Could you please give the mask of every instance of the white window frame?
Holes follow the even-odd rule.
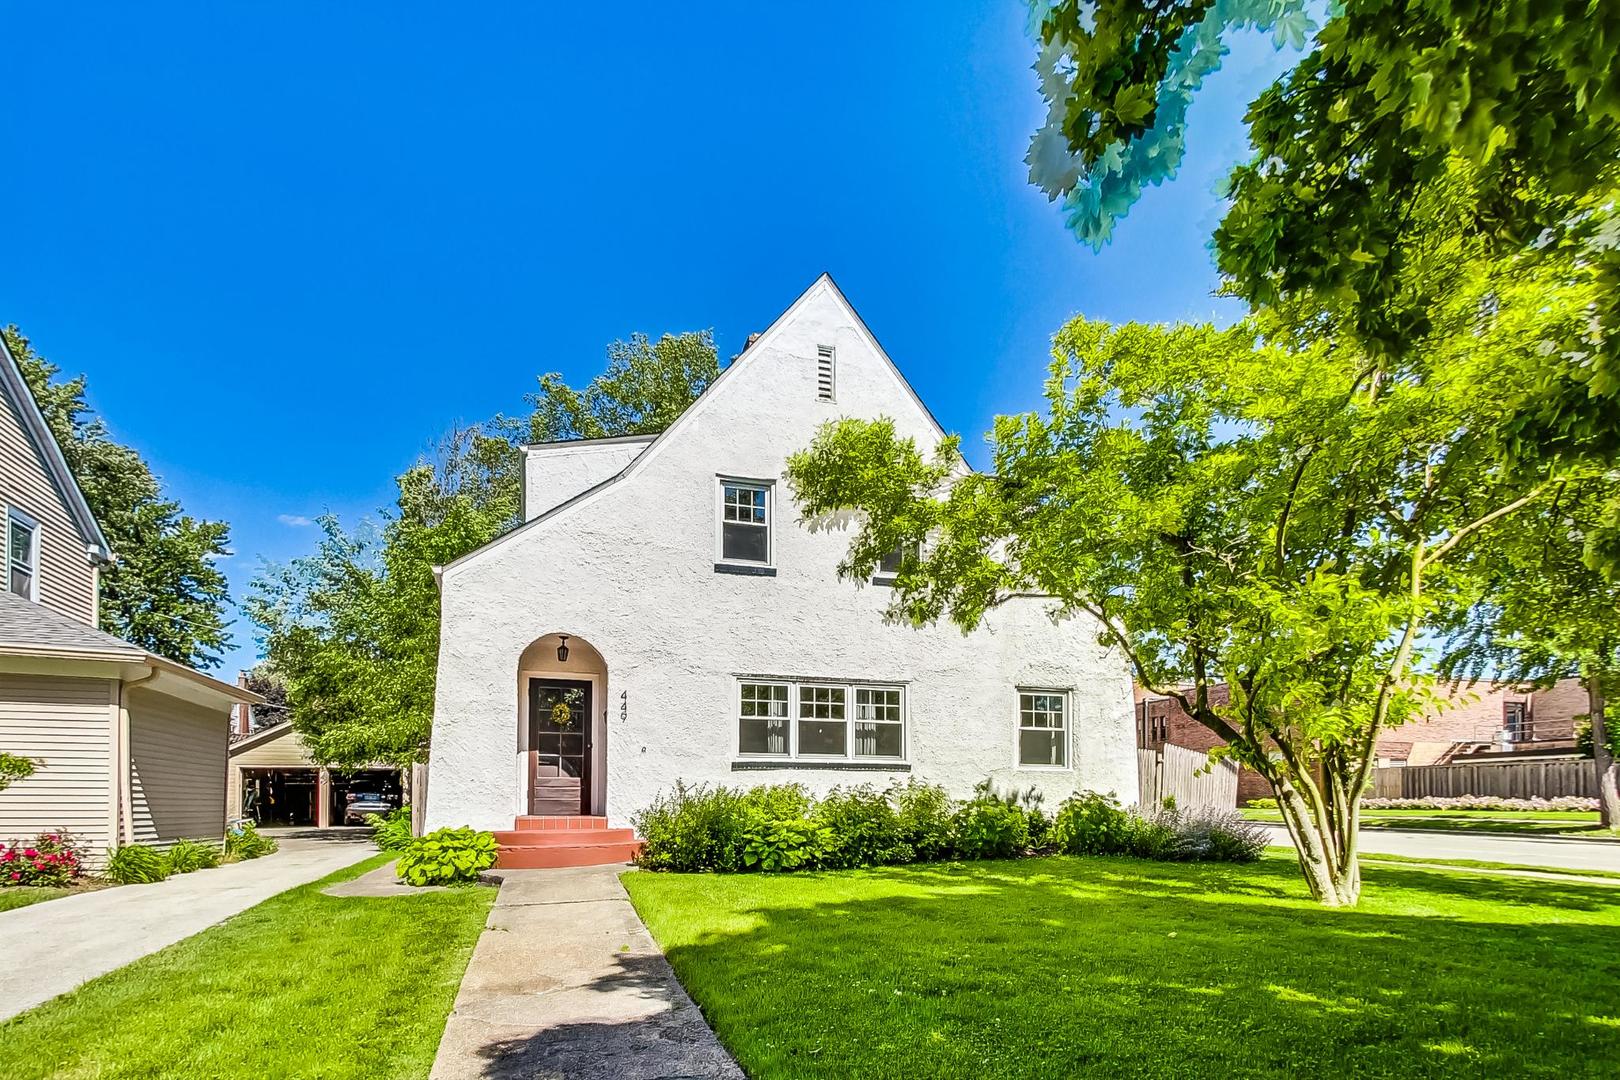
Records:
[[[29,554],[30,592],[26,599],[37,602],[39,594],[41,534],[39,521],[31,515],[15,507],[8,507],[6,518],[5,550],[6,554],[6,591],[11,592],[11,572],[12,568],[11,547],[11,528],[13,523],[19,523],[31,531],[31,544]]]
[[[715,488],[715,520],[714,557],[715,563],[743,567],[761,567],[774,568],[776,551],[774,517],[775,502],[774,493],[774,481],[721,475],[717,477]],[[765,521],[763,527],[766,532],[766,558],[764,562],[727,557],[724,552],[725,514],[725,490],[728,486],[756,490],[763,490],[765,495]]]
[[[1014,768],[1021,771],[1062,772],[1074,772],[1073,719],[1070,689],[1033,686],[1017,686],[1013,698],[1013,715],[1012,760]],[[1050,728],[1025,728],[1023,724],[1023,697],[1027,695],[1055,696],[1060,699],[1063,721],[1063,739],[1064,763],[1060,765],[1040,764],[1024,764],[1021,758],[1021,734],[1024,730],[1041,731],[1054,730]]]
[[[907,692],[904,686],[881,684],[853,684],[850,693],[850,717],[849,747],[852,760],[864,762],[899,762],[909,760],[908,736],[909,732]],[[896,758],[877,755],[860,755],[856,753],[856,738],[855,725],[862,722],[859,717],[859,696],[862,691],[871,692],[894,692],[898,695],[899,721],[865,721],[880,726],[898,726],[900,730],[900,753]]]
[[[903,766],[909,764],[909,691],[904,684],[895,682],[800,679],[765,676],[739,675],[735,679],[732,743],[734,760],[811,764],[836,763]],[[784,754],[745,752],[741,749],[742,691],[743,685],[786,686],[788,691],[788,752]],[[841,755],[807,754],[800,751],[799,734],[801,690],[809,688],[841,690],[844,694],[845,753]],[[861,691],[896,691],[899,697],[900,757],[856,755],[854,727],[857,722],[856,694]]]
[[[761,678],[737,678],[736,683],[733,735],[734,751],[737,758],[748,760],[786,761],[792,759],[795,750],[796,734],[795,696],[793,683],[785,680]],[[744,718],[742,714],[742,691],[744,686],[761,686],[782,687],[786,689],[786,710],[783,717],[787,731],[787,751],[780,754],[752,752],[744,752],[741,748],[741,724]]]

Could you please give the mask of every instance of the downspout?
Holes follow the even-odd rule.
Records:
[[[127,697],[129,690],[143,685],[155,679],[159,673],[154,666],[147,674],[137,679],[120,682],[118,742],[118,764],[115,782],[118,788],[119,812],[122,824],[122,844],[134,843],[131,773],[132,769],[131,740],[131,721]]]

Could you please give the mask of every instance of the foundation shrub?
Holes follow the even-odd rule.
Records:
[[[71,885],[82,873],[83,849],[77,840],[65,831],[42,832],[32,841],[18,841],[0,847],[0,887],[15,886],[40,886],[63,887]]]

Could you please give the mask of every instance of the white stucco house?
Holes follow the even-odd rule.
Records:
[[[831,419],[886,416],[926,447],[945,434],[829,276],[823,275],[744,351],[677,421],[660,435],[527,446],[524,524],[441,570],[442,628],[425,825],[511,830],[517,817],[594,816],[596,827],[620,827],[674,781],[734,785],[797,781],[813,790],[918,777],[962,797],[987,776],[1003,787],[1039,787],[1050,806],[1078,789],[1105,791],[1136,800],[1132,685],[1122,657],[1098,645],[1096,625],[1086,618],[1053,619],[1051,602],[1035,596],[1010,600],[968,635],[949,625],[920,629],[884,622],[889,593],[880,581],[859,585],[836,578],[849,533],[802,524],[784,480],[785,461]]]

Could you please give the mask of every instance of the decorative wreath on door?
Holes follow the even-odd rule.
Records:
[[[571,725],[572,717],[572,712],[569,706],[564,702],[558,701],[552,707],[550,717],[552,723],[559,728],[565,728]]]

